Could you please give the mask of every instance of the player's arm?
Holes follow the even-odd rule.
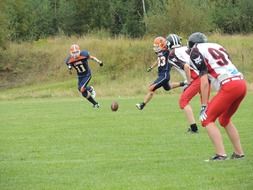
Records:
[[[185,63],[183,67],[183,69],[186,75],[186,77],[188,84],[190,84],[192,79],[191,80],[190,66],[189,65]]]
[[[101,66],[103,66],[103,61],[99,60],[97,57],[90,55],[90,59],[96,62]]]
[[[70,57],[69,57],[65,60],[65,64],[66,64],[68,68],[69,74],[73,74],[72,73],[71,69],[72,71],[72,66],[69,62]]]
[[[158,65],[158,61],[154,62],[148,69],[147,67],[147,72],[149,72],[155,67]]]
[[[209,88],[208,73],[207,64],[206,66],[205,60],[198,50],[197,48],[194,48],[191,53],[190,57],[194,67],[198,70],[199,70],[199,74],[201,83],[200,87],[201,93],[201,103],[200,120],[202,121],[206,119],[206,117],[205,110],[206,112],[209,96]]]

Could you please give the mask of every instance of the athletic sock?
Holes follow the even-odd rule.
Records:
[[[197,127],[196,123],[192,124],[191,123],[190,127],[193,132],[197,132],[198,131],[198,127]]]
[[[88,98],[86,99],[94,105],[98,104],[91,96]]]
[[[185,84],[184,80],[183,82],[180,82],[180,87],[181,87],[185,85]]]
[[[141,105],[142,110],[144,108],[146,104],[143,102],[142,101]]]

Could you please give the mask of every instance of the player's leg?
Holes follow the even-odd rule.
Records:
[[[143,102],[139,103],[136,104],[137,109],[142,110],[146,105],[152,98],[156,90],[162,86],[166,83],[167,85],[167,81],[168,82],[166,78],[162,77],[158,77],[148,88],[148,93],[145,95],[144,100]]]
[[[96,97],[96,93],[94,87],[92,86],[87,86],[86,89],[90,92],[93,99]]]
[[[169,90],[176,88],[185,86],[186,84],[187,86],[187,82],[181,81],[183,82],[169,82],[170,89]]]
[[[232,158],[240,158],[244,157],[244,153],[240,142],[240,137],[238,132],[235,126],[231,121],[231,118],[235,112],[236,112],[239,107],[240,104],[244,98],[246,94],[246,86],[245,81],[234,81],[234,82],[230,84],[230,88],[233,89],[230,93],[230,102],[232,102],[229,108],[219,117],[219,121],[222,127],[223,126],[224,127],[230,140],[232,144],[234,149],[234,154],[233,152]],[[238,88],[237,90],[234,88]]]
[[[183,109],[186,116],[188,122],[190,126],[188,130],[188,132],[190,132],[197,133],[198,129],[195,119],[192,109],[192,108],[189,103],[194,96],[200,92],[200,80],[201,79],[197,78],[184,90],[180,97],[179,101],[179,105],[181,109]]]
[[[207,128],[206,129],[210,138],[215,146],[216,154],[223,156],[222,154],[223,152],[225,156],[225,152],[223,142],[220,133],[214,123],[217,118],[219,117],[219,121],[222,126],[226,126],[229,124],[230,120],[231,117],[238,107],[246,92],[246,85],[240,85],[240,82],[236,81],[234,81],[221,86],[220,90],[216,96],[212,99],[208,105],[207,112],[206,110],[207,119],[202,122],[202,125]],[[228,135],[236,135],[236,131],[232,129],[234,128],[230,122],[231,125],[228,126],[230,131],[229,131]],[[238,96],[237,93],[241,94],[242,92],[242,97]],[[236,139],[240,136],[231,137]]]
[[[232,158],[240,158],[244,157],[244,153],[241,145],[239,133],[238,131],[232,122],[230,121],[225,128],[226,132],[227,133],[232,144],[234,149],[234,154],[233,152]]]
[[[215,151],[216,155],[212,158],[209,160],[223,160],[227,158],[227,156],[225,150],[221,133],[217,126],[215,124],[216,119],[225,111],[227,107],[226,106],[227,103],[225,99],[227,97],[220,91],[215,95],[210,102],[209,101],[208,107],[206,112],[207,118],[206,120],[202,121],[202,126],[205,127],[206,131],[207,131],[208,135],[212,142],[215,148]]]
[[[205,127],[207,131],[208,135],[212,142],[215,148],[215,151],[216,155],[209,160],[225,160],[227,157],[224,146],[222,136],[219,129],[218,128],[215,124],[216,123],[212,122],[205,126]]]
[[[79,91],[81,92],[82,96],[86,98],[88,101],[92,103],[94,108],[99,108],[99,105],[97,101],[95,101],[95,100],[91,95],[91,94],[87,88],[87,86],[91,78],[90,74],[89,76],[85,76],[81,77],[78,78]]]
[[[195,120],[192,108],[190,104],[188,104],[183,108],[188,124],[189,124],[189,128],[188,128],[187,132],[194,133],[198,133],[198,127]]]

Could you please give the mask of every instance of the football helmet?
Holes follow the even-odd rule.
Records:
[[[81,53],[79,45],[75,44],[74,44],[72,45],[71,45],[70,49],[70,53],[71,57],[75,58],[75,59],[80,56],[80,51]]]
[[[188,48],[192,48],[196,43],[204,43],[208,42],[208,40],[205,34],[204,34],[200,32],[196,32],[194,33],[193,33],[189,36],[188,41]]]
[[[158,38],[157,36],[154,40],[153,49],[156,53],[158,53],[162,51],[167,49],[167,43],[165,38],[160,36]]]
[[[169,34],[166,39],[167,41],[167,45],[169,49],[174,49],[172,48],[180,47],[181,45],[181,37],[176,34]]]

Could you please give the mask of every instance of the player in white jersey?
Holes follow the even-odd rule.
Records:
[[[202,126],[206,128],[208,134],[215,148],[216,155],[208,160],[225,160],[227,158],[221,134],[215,123],[216,119],[218,118],[220,124],[226,131],[233,146],[234,151],[231,157],[233,159],[244,158],[244,153],[240,141],[239,134],[234,124],[232,123],[231,118],[238,108],[246,93],[246,83],[242,75],[232,63],[227,52],[221,45],[214,43],[208,43],[207,38],[203,33],[197,32],[190,35],[188,41],[188,46],[190,50],[190,56],[193,66],[200,71],[199,72],[201,84],[202,106],[201,105],[200,119],[202,122]],[[216,95],[208,102],[208,78],[211,82],[221,85]]]
[[[180,108],[184,110],[187,120],[190,126],[188,130],[188,132],[194,133],[198,133],[198,128],[195,120],[191,105],[189,103],[194,96],[199,93],[200,95],[200,81],[199,74],[198,70],[197,70],[190,66],[190,57],[187,51],[188,50],[187,46],[181,46],[181,37],[180,37],[176,34],[169,34],[167,37],[168,48],[170,49],[170,52],[168,60],[171,65],[185,78],[187,79],[188,84],[187,88],[185,88],[181,95],[179,100],[179,104]]]

